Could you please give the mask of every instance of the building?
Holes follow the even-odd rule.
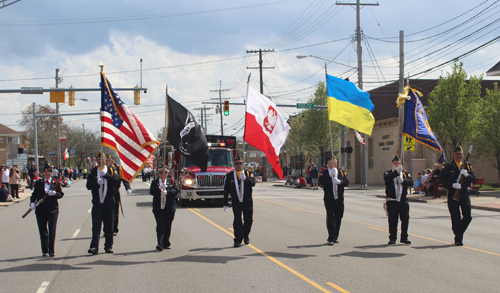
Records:
[[[8,145],[13,142],[17,147],[24,148],[25,143],[22,137],[22,133],[14,130],[0,123],[0,165],[7,165]],[[23,163],[26,164],[25,158]]]
[[[375,120],[375,124],[371,136],[366,136],[367,172],[367,181],[368,185],[384,185],[383,172],[390,169],[391,160],[397,152],[398,126],[398,109],[395,102],[399,92],[399,82],[395,82],[370,91],[369,90],[371,100],[375,106],[373,113]],[[424,169],[431,168],[437,158],[437,153],[429,148],[417,143],[414,151],[404,153],[402,158],[405,169],[411,171],[412,177],[416,177],[416,172]],[[346,135],[346,146],[353,146],[354,150],[352,154],[346,154],[346,170],[352,184],[362,184],[362,158],[361,145],[355,137],[355,131],[351,130]],[[471,158],[471,162],[477,177],[485,177],[485,184],[498,184],[499,182],[497,169],[490,163],[479,159]],[[423,105],[426,106],[428,102],[428,97],[437,84],[437,80],[421,79],[410,80],[410,86],[424,94],[420,99]],[[500,84],[500,80],[483,80],[482,83],[483,96],[486,88],[492,89],[495,82]],[[411,158],[412,169],[409,167]],[[446,160],[451,160],[447,156]]]

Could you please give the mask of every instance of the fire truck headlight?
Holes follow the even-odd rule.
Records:
[[[185,179],[185,182],[183,182],[187,185],[192,185],[193,184],[193,180],[191,179]]]

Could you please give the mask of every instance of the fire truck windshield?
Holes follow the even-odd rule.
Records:
[[[229,167],[233,167],[233,161],[232,150],[222,149],[209,149],[208,167],[213,166]],[[188,159],[184,158],[183,161],[183,167],[191,167],[196,166],[192,163]]]

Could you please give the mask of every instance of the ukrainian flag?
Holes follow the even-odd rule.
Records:
[[[370,99],[370,94],[360,89],[353,83],[327,74],[326,76],[326,80],[328,96],[328,112],[329,120],[332,120],[363,133],[371,135],[375,120],[371,112],[373,111],[374,106]]]

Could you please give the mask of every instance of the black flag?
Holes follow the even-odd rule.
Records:
[[[191,162],[197,166],[200,167],[202,172],[206,172],[208,160],[208,144],[203,130],[192,114],[184,107],[169,96],[168,97],[168,133],[167,138],[168,142],[186,158]]]

